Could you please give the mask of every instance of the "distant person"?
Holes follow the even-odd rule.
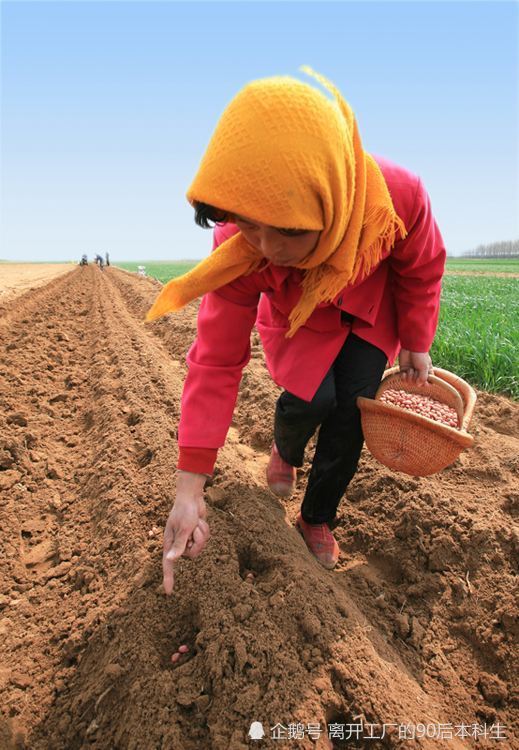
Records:
[[[83,254],[80,261],[80,265],[83,266],[88,265],[88,258],[86,254]]]
[[[106,266],[110,266],[109,255],[108,251],[105,255],[106,265]]]
[[[296,488],[296,468],[303,465],[306,444],[320,426],[315,453],[296,525],[310,551],[326,569],[336,566],[340,550],[331,530],[343,494],[357,470],[363,439],[357,396],[374,397],[387,364],[398,358],[404,377],[424,385],[433,366],[429,352],[436,332],[446,251],[421,178],[388,159],[368,153],[363,148],[354,113],[333,84],[306,68],[333,95],[332,99],[313,86],[288,76],[260,79],[245,86],[230,103],[220,119],[187,195],[199,226],[208,227],[215,221],[213,252],[188,273],[165,284],[146,319],[150,321],[203,295],[198,315],[197,337],[187,355],[189,368],[184,385],[178,431],[179,451],[176,498],[165,527],[163,565],[165,592],[173,591],[173,563],[181,556],[198,557],[210,535],[202,491],[230,427],[243,368],[250,359],[250,334],[255,323],[261,337],[269,372],[283,391],[276,403],[267,482],[273,493],[287,498]]]
[[[104,262],[102,256],[98,254],[96,254],[95,259],[94,258],[96,264],[98,265],[101,270],[103,270],[103,266]]]

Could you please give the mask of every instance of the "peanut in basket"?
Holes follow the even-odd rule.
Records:
[[[382,402],[395,405],[448,426],[456,428],[459,428],[457,414],[454,408],[429,397],[424,395],[409,393],[403,390],[391,389],[387,389],[381,394],[380,399]]]

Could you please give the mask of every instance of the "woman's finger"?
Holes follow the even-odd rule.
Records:
[[[168,519],[164,530],[163,541],[163,550],[164,554],[167,554],[173,542],[174,535],[172,526]]]
[[[424,385],[427,383],[428,373],[429,373],[428,369],[426,365],[424,365],[424,367],[417,371],[417,384],[420,385]]]
[[[170,550],[173,543],[174,536],[173,527],[168,517],[168,520],[165,527],[163,539],[163,556],[162,560],[163,574],[163,586],[166,594],[171,594],[174,586],[174,580],[173,563],[167,560],[167,555]]]
[[[174,565],[173,561],[168,560],[166,556],[166,550],[163,556],[162,564],[163,568],[163,587],[166,594],[169,595],[172,593],[174,584]]]
[[[187,557],[193,558],[197,556],[201,551],[205,544],[206,538],[204,533],[198,525],[193,532],[193,545],[185,553]]]
[[[171,533],[172,541],[167,547],[164,543],[163,560],[162,559],[163,570],[163,585],[166,594],[171,594],[174,586],[174,566],[178,558],[185,553],[186,548],[189,537],[189,530],[185,528],[172,529]],[[165,533],[166,537],[170,523],[168,519],[168,522]]]
[[[185,553],[186,556],[193,558],[197,556],[202,550],[208,538],[208,534],[201,529],[199,524],[193,531],[193,544]]]

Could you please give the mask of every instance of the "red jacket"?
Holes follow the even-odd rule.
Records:
[[[288,327],[288,315],[302,294],[299,282],[303,273],[300,269],[270,265],[265,269],[237,279],[204,296],[200,305],[197,337],[187,354],[188,374],[184,385],[178,434],[179,448],[178,469],[200,473],[212,473],[218,449],[224,444],[234,411],[242,371],[250,357],[250,334],[255,323],[263,344],[268,370],[277,384],[302,399],[310,401],[336,357],[350,331],[382,349],[392,366],[401,348],[417,352],[428,352],[434,339],[438,321],[441,284],[446,255],[444,244],[431,210],[430,199],[419,177],[384,158],[374,156],[383,173],[397,213],[403,220],[408,233],[405,239],[397,241],[371,274],[363,281],[342,291],[333,302],[320,304],[291,339],[284,338]],[[215,227],[213,249],[239,230],[233,223]],[[341,309],[356,316],[351,324],[341,320]]]

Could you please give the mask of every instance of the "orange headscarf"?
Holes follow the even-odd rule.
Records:
[[[315,78],[334,95],[334,101],[314,87],[287,76],[256,80],[244,87],[226,108],[214,132],[194,180],[187,193],[188,200],[206,203],[230,214],[244,215],[267,225],[320,231],[319,243],[309,257],[294,267],[304,269],[301,298],[290,314],[288,336],[293,336],[319,303],[332,301],[341,290],[369,275],[398,237],[406,237],[406,228],[396,213],[383,175],[374,159],[363,150],[354,114],[335,86],[305,65],[302,70]],[[181,308],[190,301],[258,268],[265,258],[238,233],[224,242],[208,257],[183,276],[168,281],[145,318],[149,321]]]

